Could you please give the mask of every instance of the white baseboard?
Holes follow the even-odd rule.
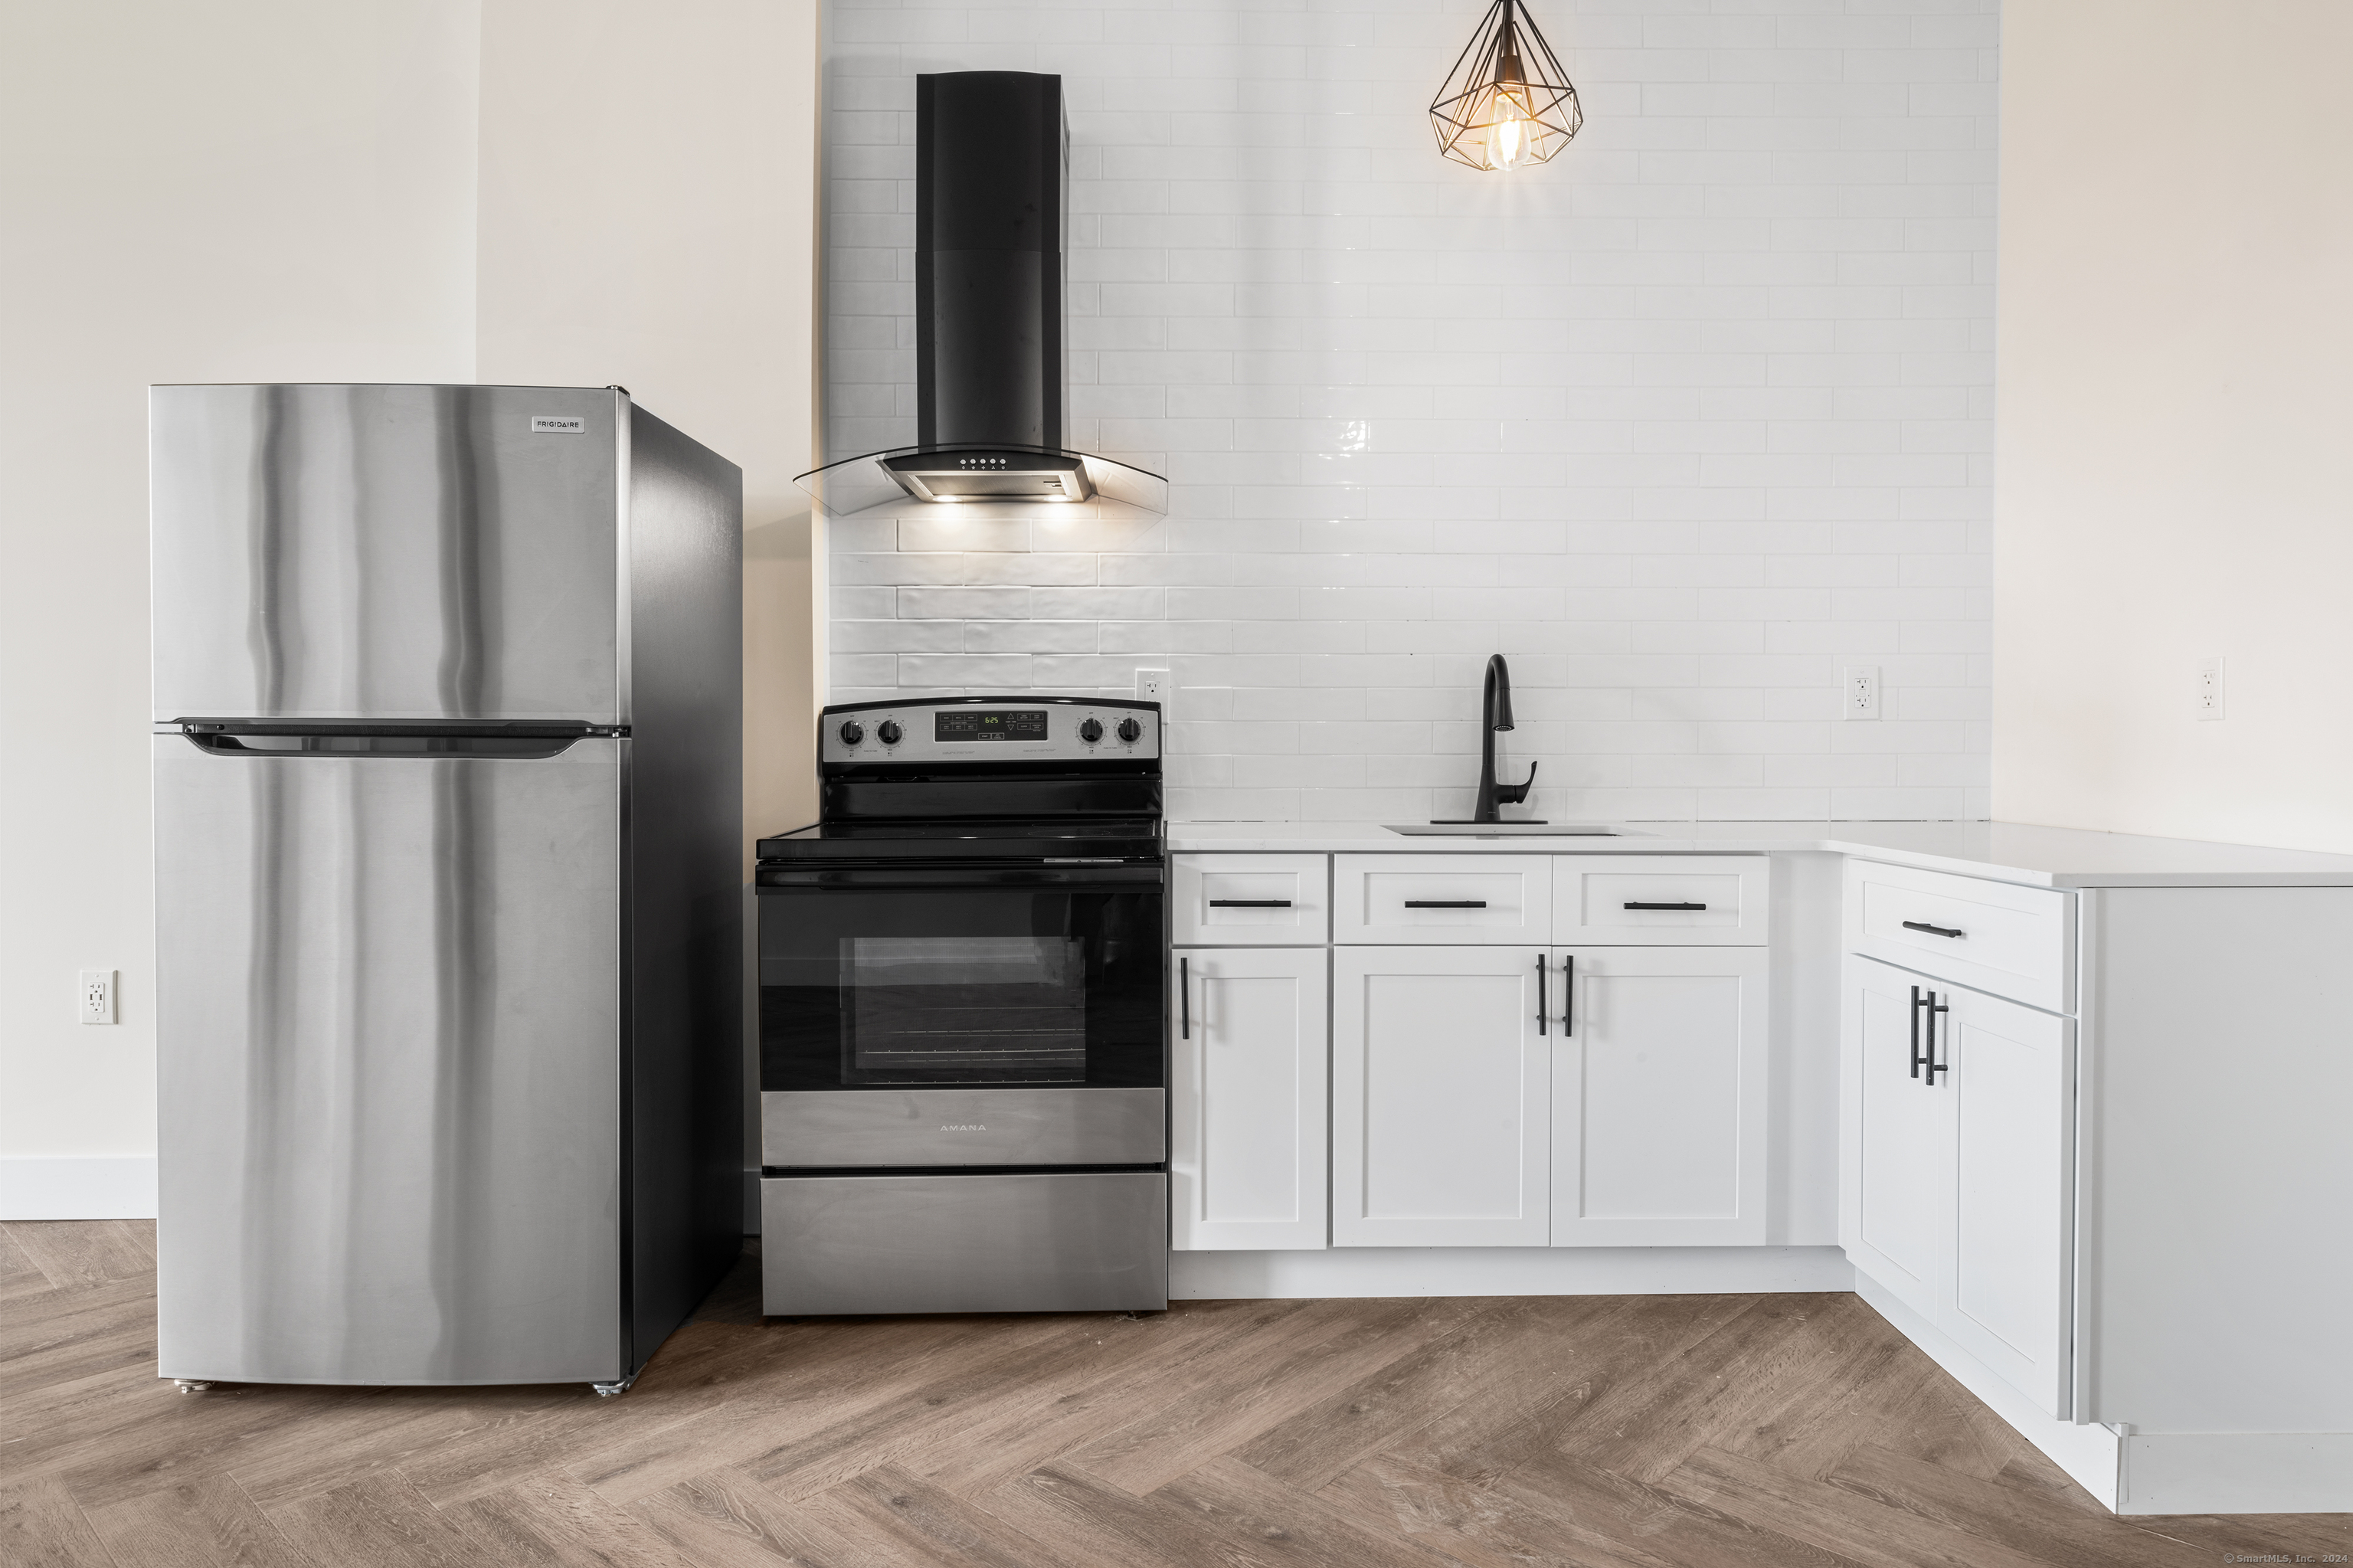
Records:
[[[1181,1299],[1245,1299],[1429,1296],[1678,1294],[1845,1291],[1854,1288],[1855,1273],[1839,1247],[1462,1248],[1361,1247],[1291,1251],[1172,1253],[1170,1297]]]
[[[2337,1513],[2353,1511],[2353,1433],[2283,1434],[2279,1433],[2167,1434],[2133,1431],[2121,1436],[2108,1426],[2056,1421],[2037,1409],[1999,1375],[1867,1276],[1857,1273],[1854,1288],[1864,1300],[2110,1510],[2124,1516]]]
[[[2118,1511],[2126,1514],[2344,1513],[2353,1510],[2353,1434],[2142,1434],[2135,1431],[2124,1438],[2124,1505]]]
[[[100,1157],[0,1157],[0,1221],[82,1220],[154,1217],[157,1212],[157,1159],[153,1155]]]
[[[2024,1395],[1951,1338],[1866,1275],[1856,1272],[1853,1288],[1858,1296],[2113,1512],[2149,1511],[2120,1507],[2121,1439],[2106,1426],[2059,1421],[2032,1405]]]

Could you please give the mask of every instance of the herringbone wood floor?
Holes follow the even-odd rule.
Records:
[[[152,1227],[112,1223],[0,1225],[0,1562],[8,1567],[563,1568],[1389,1568],[1893,1564],[1984,1568],[2211,1565],[2228,1554],[2346,1552],[2353,1517],[2113,1519],[1851,1295],[1187,1302],[1161,1316],[763,1321],[750,1257],[620,1400],[596,1401],[585,1387],[336,1391],[226,1385],[189,1397],[153,1377]]]

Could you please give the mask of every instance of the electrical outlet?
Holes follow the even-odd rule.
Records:
[[[2221,655],[2209,655],[2201,659],[2199,665],[2195,692],[2196,718],[2201,721],[2217,721],[2224,718],[2224,662]]]
[[[84,969],[79,971],[78,993],[79,1021],[84,1024],[112,1024],[116,1022],[115,993],[116,971],[110,969]]]
[[[1137,668],[1135,672],[1135,695],[1137,700],[1160,703],[1164,723],[1171,717],[1173,689],[1170,672],[1164,669]]]
[[[1847,720],[1877,720],[1881,715],[1880,693],[1880,673],[1877,665],[1845,665],[1841,677],[1841,717]]]

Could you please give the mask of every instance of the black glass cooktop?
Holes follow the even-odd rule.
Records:
[[[798,863],[853,860],[965,859],[1157,858],[1161,852],[1160,823],[1153,819],[1060,819],[1057,820],[899,820],[826,822],[759,841],[756,853],[763,863]]]

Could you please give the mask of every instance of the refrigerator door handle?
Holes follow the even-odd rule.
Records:
[[[575,736],[328,735],[313,734],[231,734],[185,731],[188,741],[202,752],[226,757],[327,757],[347,758],[480,758],[541,759],[559,756],[582,736]]]

